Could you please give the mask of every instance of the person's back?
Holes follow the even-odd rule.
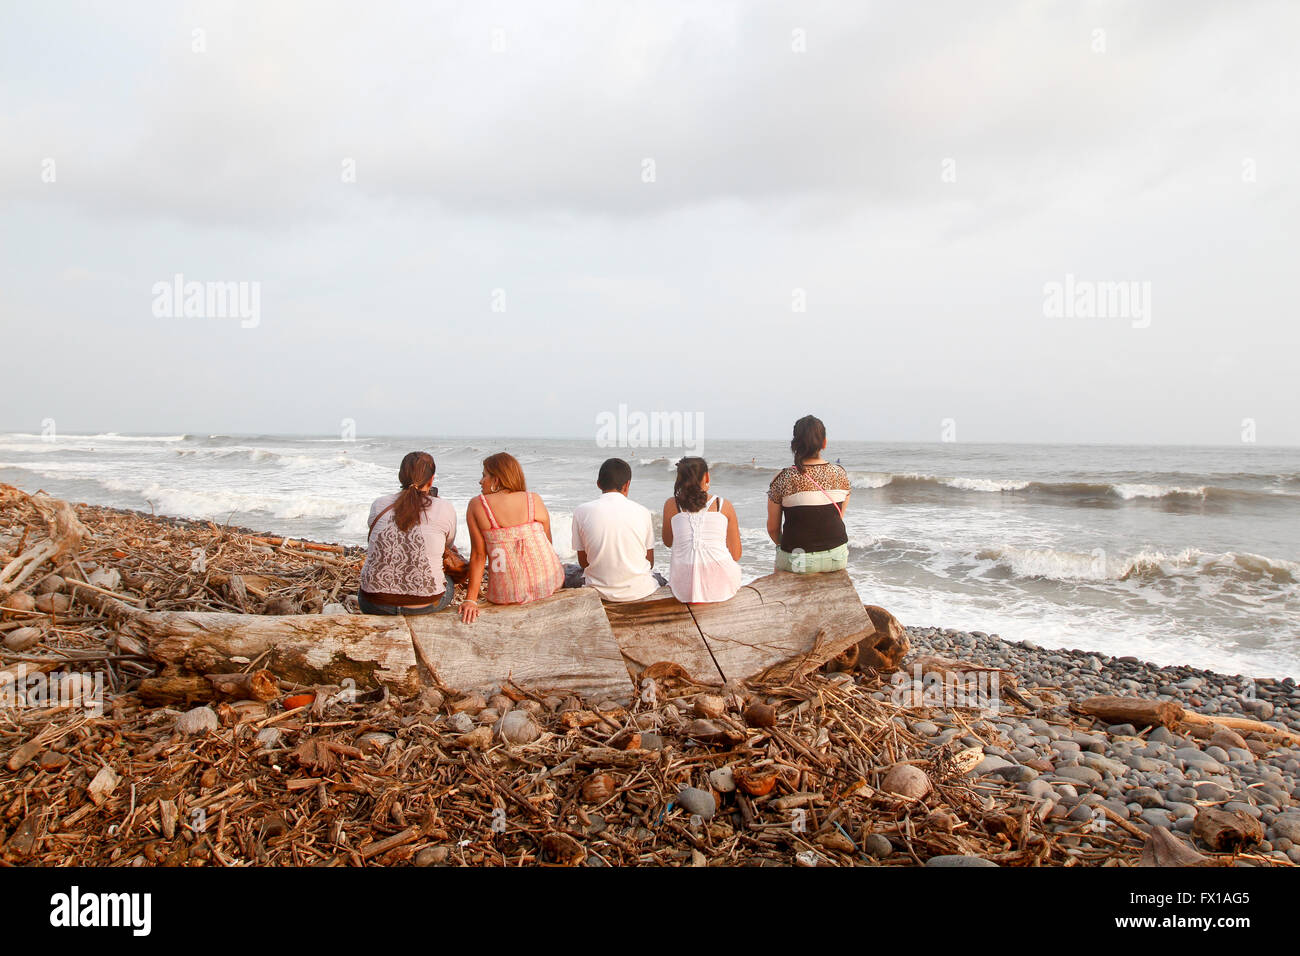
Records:
[[[724,502],[713,496],[699,513],[679,511],[671,518],[672,542],[669,582],[675,597],[684,603],[712,603],[728,600],[736,594],[741,584],[741,568],[728,549],[729,520],[720,510]]]
[[[648,509],[626,497],[631,477],[629,465],[619,459],[611,459],[602,465],[597,484],[602,492],[601,497],[577,507],[572,518],[572,544],[583,570],[583,582],[598,591],[604,600],[620,602],[641,600],[661,586],[653,571],[654,534],[652,516]]]
[[[369,532],[366,557],[361,570],[358,599],[365,614],[429,613],[449,606],[452,594],[444,575],[443,558],[445,549],[454,542],[456,523],[455,511],[451,504],[439,497],[431,486],[435,467],[432,457],[425,453],[411,453],[404,460],[398,475],[404,490],[377,498],[372,504],[368,518]]]
[[[851,492],[851,484],[844,469],[821,458],[826,442],[824,425],[813,416],[806,416],[795,423],[791,445],[795,464],[784,469],[773,478],[768,491],[768,534],[777,547],[775,566],[777,570],[810,573],[841,570],[847,567],[848,557],[847,532],[843,517]]]
[[[684,603],[712,603],[729,600],[740,588],[741,572],[738,561],[741,551],[738,522],[733,507],[722,499],[708,494],[710,477],[705,459],[693,456],[681,459],[677,466],[678,473],[673,496],[664,503],[664,541],[671,549],[669,583],[675,597]]]
[[[526,490],[522,469],[513,457],[504,452],[485,459],[480,495],[473,499],[467,513],[472,545],[467,600],[462,603],[462,621],[472,622],[478,614],[477,595],[485,564],[489,567],[487,598],[493,604],[523,604],[549,596],[564,584],[564,572],[550,541],[549,514],[539,496]]]

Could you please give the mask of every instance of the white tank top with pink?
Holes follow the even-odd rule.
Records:
[[[673,538],[670,562],[669,584],[675,597],[683,603],[713,603],[728,600],[736,594],[741,584],[741,569],[727,548],[728,519],[721,512],[721,501],[712,496],[700,512],[679,511],[670,519]],[[717,510],[711,510],[715,501],[719,502]]]

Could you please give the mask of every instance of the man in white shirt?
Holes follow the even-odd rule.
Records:
[[[628,498],[632,470],[625,460],[613,458],[603,462],[598,475],[597,484],[602,496],[575,509],[572,520],[572,545],[577,554],[579,567],[566,566],[566,586],[589,586],[595,588],[604,600],[618,602],[635,601],[645,598],[666,581],[652,570],[654,558],[654,537],[652,517],[648,509]]]

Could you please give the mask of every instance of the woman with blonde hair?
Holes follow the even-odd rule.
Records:
[[[480,612],[477,599],[486,563],[490,562],[487,601],[496,604],[523,604],[549,596],[564,585],[564,570],[552,545],[549,514],[540,496],[527,490],[523,471],[518,461],[508,453],[502,452],[485,458],[480,482],[481,494],[470,501],[467,522],[471,539],[470,568],[466,599],[460,607],[462,621],[472,623]]]

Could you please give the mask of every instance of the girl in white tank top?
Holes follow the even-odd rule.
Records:
[[[680,460],[674,497],[665,503],[665,529],[670,529],[671,558],[669,584],[674,596],[683,603],[712,603],[728,600],[736,594],[741,584],[741,569],[728,541],[731,519],[723,511],[724,503],[719,497],[707,497],[708,477],[707,466],[702,458],[690,457]],[[739,552],[738,532],[734,546]]]

